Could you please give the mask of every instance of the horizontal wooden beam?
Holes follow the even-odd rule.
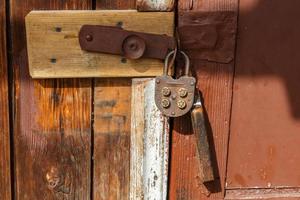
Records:
[[[162,74],[163,63],[159,60],[153,59],[127,60],[117,55],[113,55],[88,52],[81,50],[78,39],[78,32],[83,24],[115,26],[118,25],[127,30],[159,34],[173,35],[174,23],[174,14],[171,12],[138,12],[134,10],[126,10],[122,11],[118,10],[100,11],[32,11],[26,17],[26,23],[27,43],[30,74],[34,78],[94,77],[141,77],[154,76]]]

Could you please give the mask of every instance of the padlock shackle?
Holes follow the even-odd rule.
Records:
[[[169,62],[170,57],[175,54],[176,50],[171,50],[173,51],[170,51],[167,55],[165,59],[164,68],[164,75],[167,75],[168,74]],[[184,75],[188,75],[189,74],[190,66],[190,60],[186,53],[182,51],[178,51],[184,56],[185,60],[185,71]]]

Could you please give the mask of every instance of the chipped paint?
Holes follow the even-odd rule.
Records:
[[[174,6],[174,0],[137,0],[137,10],[140,11],[172,11]]]
[[[169,146],[169,120],[163,116],[156,106],[154,100],[154,79],[133,79],[132,90],[132,99],[131,142],[130,180],[130,200],[147,199],[151,200],[157,199],[166,200],[167,192],[168,162]]]

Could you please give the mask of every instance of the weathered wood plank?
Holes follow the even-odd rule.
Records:
[[[145,199],[154,200],[156,199],[165,200],[167,196],[167,189],[169,153],[169,119],[163,116],[156,106],[154,101],[155,87],[155,79],[133,79],[132,83],[131,118],[131,141],[130,150],[131,154],[130,165],[130,200],[140,200]]]
[[[93,53],[81,50],[79,43],[78,36],[79,31],[82,25],[86,24],[93,25],[104,25],[115,26],[122,21],[122,27],[127,30],[160,34],[172,35],[174,26],[173,22],[174,20],[173,13],[162,12],[148,13],[137,12],[133,10],[119,11],[106,10],[104,11],[95,11],[91,12],[87,11],[34,11],[26,16],[26,27],[30,74],[34,78],[51,78],[74,77],[111,77],[154,76],[162,73],[163,63],[157,59],[150,59],[132,60],[128,59],[124,62],[122,56],[109,54]]]
[[[94,125],[95,124],[94,167],[94,199],[129,199],[129,192],[130,144],[130,125],[131,83],[131,79],[126,78],[124,79],[95,79],[95,101],[94,109],[95,115]],[[96,9],[134,9],[136,0],[121,1],[119,0],[96,0]],[[113,120],[105,119],[105,113]]]
[[[176,0],[137,0],[136,5],[137,3],[137,10],[140,11],[172,11],[174,7],[175,1]]]
[[[130,145],[130,125],[131,97],[131,83],[130,79],[120,78],[116,79],[96,79],[94,98],[94,180],[94,198],[99,200],[114,199],[128,199],[129,191],[129,177]]]
[[[26,50],[26,42],[24,17],[31,9],[86,9],[91,8],[91,1],[63,0],[46,1],[40,0],[26,0],[22,1],[10,0],[12,51],[12,58],[15,82],[14,89],[14,104],[15,110],[14,123],[15,189],[16,199],[28,200],[35,199],[90,199],[90,192],[91,134],[91,81],[87,79],[32,80],[29,75]]]
[[[232,91],[233,70],[234,66],[233,61],[228,64],[223,64],[212,62],[202,61],[198,59],[192,59],[193,70],[198,78],[198,87],[202,90],[204,98],[204,103],[210,122],[210,128],[208,132],[212,146],[215,150],[213,164],[216,173],[219,177],[213,182],[206,184],[207,188],[202,185],[199,172],[199,161],[196,152],[196,141],[191,129],[190,117],[183,117],[174,120],[174,125],[172,137],[170,185],[170,199],[222,199],[224,196],[224,189],[226,166],[227,149],[229,129],[230,111],[231,107]],[[201,1],[191,0],[179,0],[179,26],[187,25],[182,20],[181,13],[194,11],[222,13],[224,11],[231,11],[235,12],[237,17],[238,0],[205,0]]]
[[[5,9],[6,7],[5,0],[0,0],[0,199],[7,199],[7,200],[11,199],[11,180],[10,157],[10,147],[9,124],[9,114],[8,93],[8,77],[7,58],[6,43],[7,45],[6,38],[6,13]]]

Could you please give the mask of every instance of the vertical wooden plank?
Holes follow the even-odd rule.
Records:
[[[211,128],[208,132],[213,138],[213,146],[216,156],[214,166],[215,172],[219,177],[213,182],[206,184],[207,188],[201,183],[199,172],[199,161],[196,156],[196,137],[192,134],[190,118],[188,116],[175,119],[172,138],[171,160],[170,181],[170,199],[222,199],[224,196],[224,187],[226,167],[227,147],[228,142],[229,126],[231,103],[232,92],[233,70],[234,66],[233,62],[226,64],[222,64],[214,62],[209,62],[193,59],[192,61],[193,67],[198,79],[198,87],[202,90],[204,98],[204,104],[206,108]],[[192,0],[179,0],[179,14],[178,19],[181,26],[181,12],[195,11],[217,13],[215,12],[232,11],[237,14],[238,0],[206,0],[200,1]]]
[[[100,200],[129,199],[129,193],[130,143],[130,121],[131,87],[131,79],[127,78],[122,79],[118,78],[111,78],[109,79],[95,79],[94,92],[94,166],[94,178],[93,193],[94,199]],[[96,0],[96,9],[135,9],[135,0],[129,0],[125,1],[119,0]]]
[[[6,9],[5,11],[6,5],[5,0],[0,0],[0,199],[7,199],[7,200],[11,199],[11,180],[10,176],[11,172],[10,167],[10,148],[9,125],[9,114],[8,93],[8,77],[7,58],[6,43],[7,45],[6,38]]]
[[[130,79],[111,78],[109,79],[96,79],[94,96],[95,101],[94,108],[95,117],[94,128],[94,187],[94,199],[128,199],[129,191],[129,167],[130,153],[130,121],[131,83]]]
[[[155,87],[155,79],[148,78],[150,79],[133,79],[132,83],[131,122],[131,142],[130,177],[130,200],[140,200],[145,199],[154,200],[156,199],[165,200],[167,196],[167,189],[169,153],[169,119],[163,116],[156,106],[154,101]]]
[[[14,0],[10,0],[12,51],[12,58],[14,74],[14,96],[14,100],[15,114],[14,118],[15,170],[15,186],[16,198],[24,200],[39,199],[90,199],[90,191],[91,135],[91,81],[87,79],[32,80],[29,76],[27,60],[24,19],[25,15],[31,10],[36,9],[87,9],[91,8],[91,1],[87,0],[56,0],[52,1],[34,0],[26,0],[22,1]]]

